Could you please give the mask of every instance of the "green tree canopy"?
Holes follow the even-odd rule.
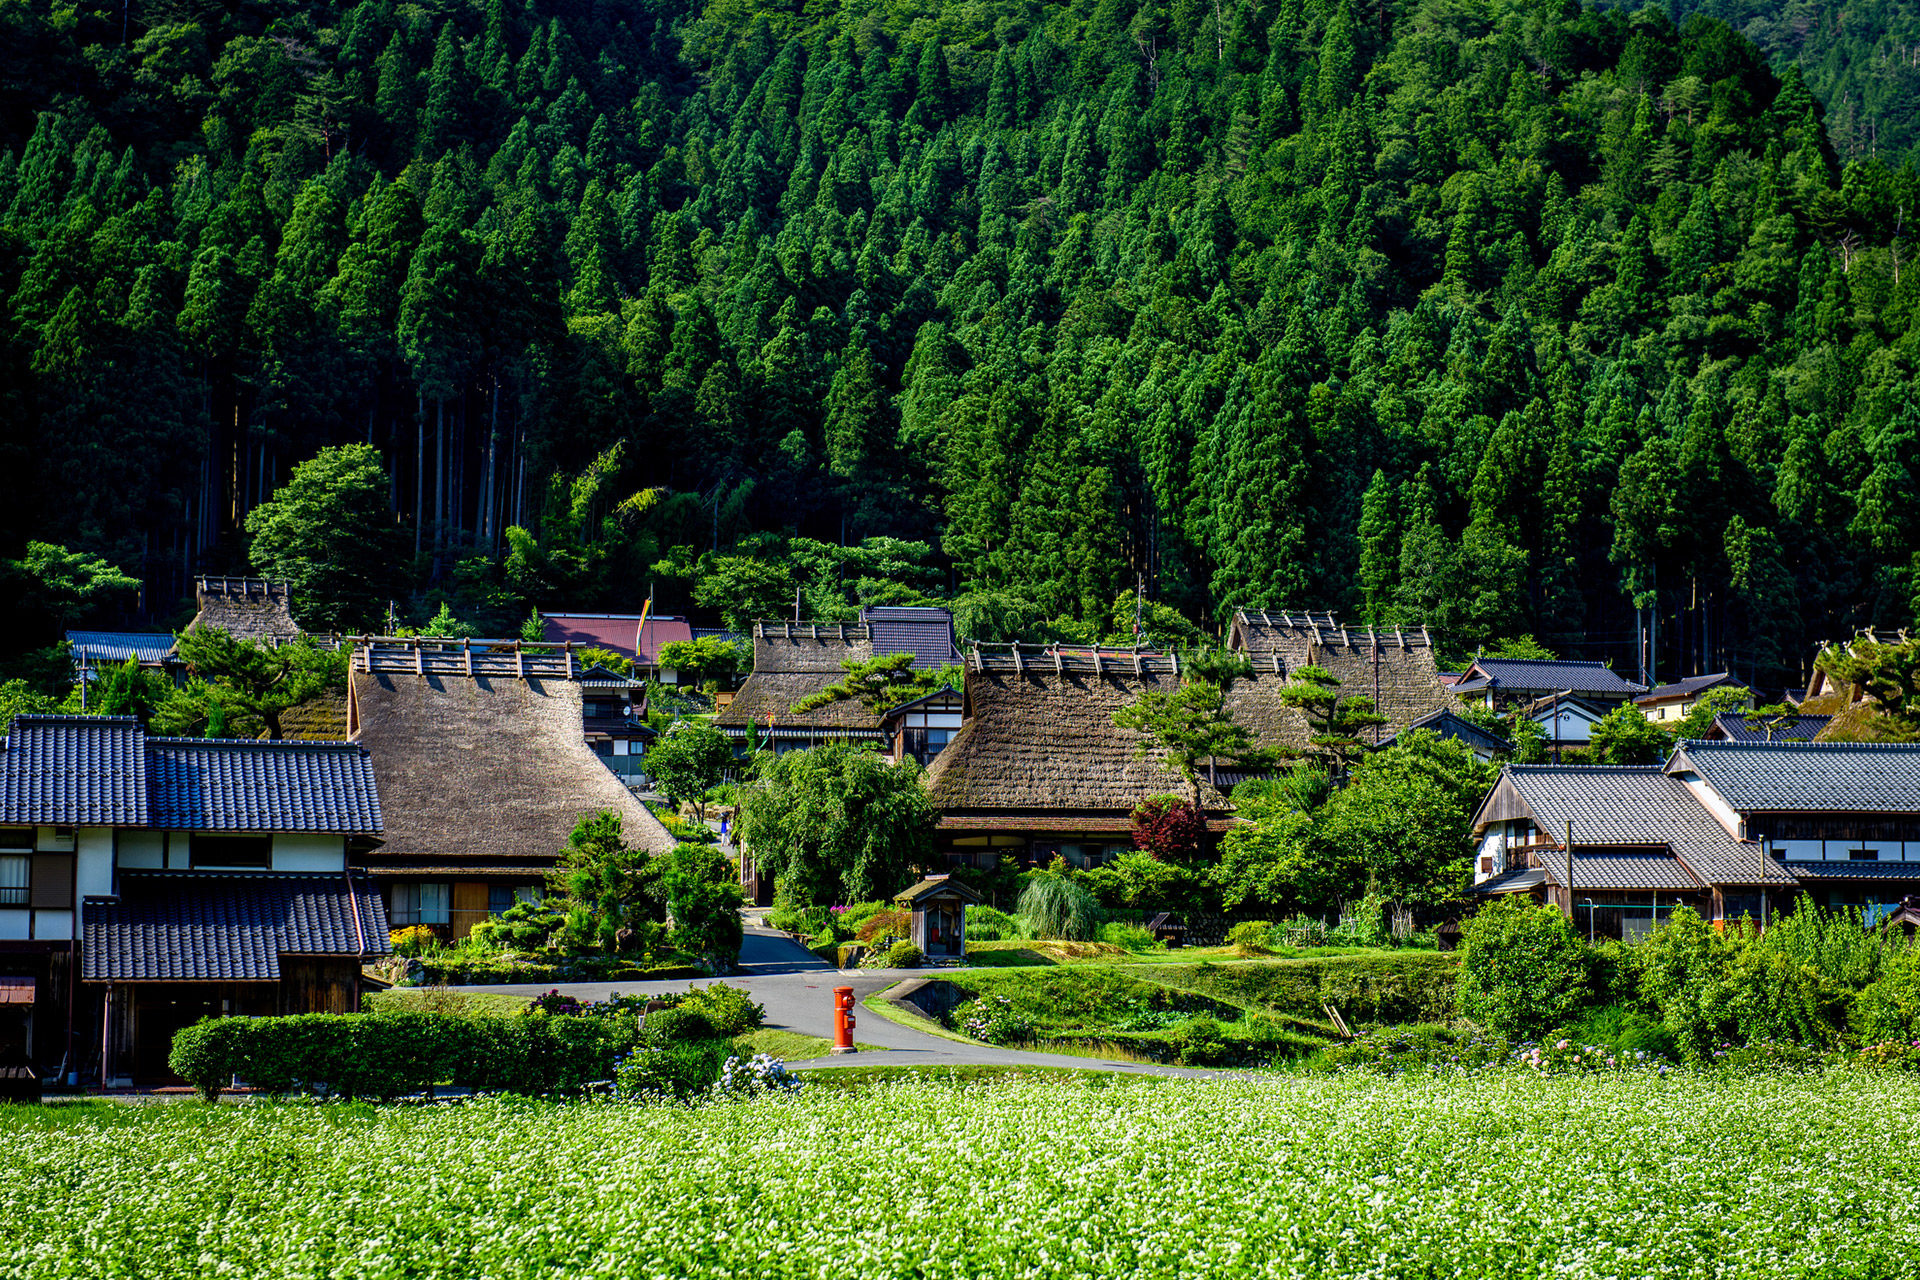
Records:
[[[697,800],[721,781],[725,770],[734,763],[734,747],[724,734],[710,723],[702,720],[681,720],[672,725],[647,748],[644,763],[647,775],[670,803],[677,806]]]
[[[368,444],[322,449],[315,457],[295,467],[287,483],[247,517],[251,561],[263,575],[288,580],[300,623],[309,630],[335,633],[376,626],[399,588],[400,533],[387,502],[389,483],[379,451]]]
[[[766,765],[742,802],[739,836],[763,871],[773,874],[798,903],[829,905],[888,898],[911,882],[914,869],[931,861],[934,813],[915,764],[891,765],[869,750],[845,745],[832,745],[782,754]]]

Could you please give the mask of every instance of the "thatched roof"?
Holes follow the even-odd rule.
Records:
[[[754,625],[754,669],[716,720],[716,725],[743,735],[750,724],[765,732],[771,723],[776,729],[837,731],[834,736],[880,737],[881,717],[856,699],[842,700],[803,714],[791,711],[794,702],[839,682],[845,674],[844,661],[866,661],[874,657],[869,629],[858,624],[761,622]]]
[[[351,678],[349,713],[352,737],[370,752],[386,819],[386,844],[369,861],[407,861],[449,866],[481,860],[549,866],[580,818],[605,809],[619,813],[628,844],[659,853],[675,843],[660,823],[590,750],[583,737],[581,687],[564,679],[394,674],[364,671],[357,660]]]
[[[1279,693],[1290,681],[1290,672],[1307,665],[1321,666],[1340,680],[1342,696],[1362,695],[1372,698],[1387,722],[1376,730],[1381,742],[1429,715],[1459,708],[1459,700],[1440,679],[1433,642],[1426,629],[1343,628],[1330,614],[1303,615],[1278,612],[1237,610],[1230,633],[1230,645],[1247,654],[1254,669],[1253,677],[1236,680],[1226,700],[1235,720],[1249,730],[1261,744],[1297,752],[1310,749],[1311,730],[1303,714],[1281,702]]]
[[[287,740],[338,741],[348,738],[348,717],[347,698],[344,694],[324,693],[281,712],[280,719],[283,738]]]
[[[298,638],[304,633],[290,616],[290,586],[284,581],[255,578],[202,576],[195,579],[198,612],[189,627],[205,627],[224,630],[237,638],[272,647]]]
[[[1023,654],[1018,671],[1009,658],[971,656],[964,685],[968,719],[929,768],[927,781],[933,804],[947,816],[982,810],[1039,815],[1062,812],[1126,814],[1153,794],[1189,794],[1187,782],[1159,761],[1136,754],[1140,736],[1113,724],[1113,713],[1150,689],[1171,691],[1179,686],[1173,658],[1143,655],[1140,674],[1106,657],[1100,675],[1091,670],[1091,662],[1069,663],[1063,654],[1060,669]],[[1216,811],[1229,808],[1221,794],[1202,780],[1202,807]]]

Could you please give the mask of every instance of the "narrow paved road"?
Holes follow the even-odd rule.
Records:
[[[851,986],[858,1001],[910,977],[938,976],[938,970],[836,969],[784,935],[749,922],[740,959],[742,972],[724,979],[728,984],[743,987],[765,1008],[766,1026],[832,1038],[832,989],[837,986]],[[839,1066],[1028,1065],[1163,1075],[1208,1076],[1214,1072],[1161,1065],[1022,1051],[959,1042],[928,1035],[861,1008],[856,1011],[855,1041],[877,1049],[790,1064],[796,1069]],[[683,990],[711,979],[648,982],[575,982],[464,987],[460,990],[531,996],[555,989],[582,999],[604,999],[613,994],[646,994]]]

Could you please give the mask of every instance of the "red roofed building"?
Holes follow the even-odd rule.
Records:
[[[654,615],[647,618],[643,627],[641,614],[553,614],[544,616],[546,640],[551,643],[571,642],[578,645],[608,650],[633,660],[639,672],[654,673],[663,684],[677,684],[676,672],[659,669],[659,650],[666,644],[692,640],[693,634],[689,620],[682,616]]]

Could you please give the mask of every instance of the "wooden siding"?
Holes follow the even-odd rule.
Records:
[[[488,919],[489,884],[481,881],[455,881],[451,888],[450,921],[452,939],[458,940],[468,937],[474,927]]]

